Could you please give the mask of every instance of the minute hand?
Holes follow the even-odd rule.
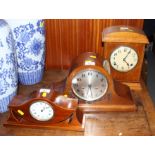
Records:
[[[127,55],[126,54],[125,58],[123,58],[123,61],[125,61],[128,56],[131,52],[130,50]]]

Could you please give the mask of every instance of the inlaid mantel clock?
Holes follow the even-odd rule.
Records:
[[[148,44],[148,40],[146,36],[143,31],[129,26],[111,26],[113,27],[109,27],[104,30],[102,36],[102,40],[104,44],[104,48],[103,55],[104,59],[107,59],[110,63],[112,77],[116,80],[123,82],[139,82],[140,80],[141,70],[143,62],[145,47],[146,44]]]
[[[78,105],[78,101],[77,99],[69,98],[63,95],[60,95],[51,89],[38,89],[40,90],[34,92],[27,96],[19,95],[16,96],[12,101],[9,106],[9,117],[7,121],[4,125],[5,126],[27,127],[32,128],[38,128],[57,129],[66,130],[83,131],[84,129],[82,125],[78,120],[82,120],[78,117],[77,109]]]

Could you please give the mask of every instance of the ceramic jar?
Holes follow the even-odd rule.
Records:
[[[0,19],[0,113],[5,112],[8,110],[8,105],[9,103],[16,94],[17,90],[18,81],[17,76],[17,63],[16,56],[14,51],[13,36],[10,28],[5,20]]]
[[[36,84],[42,80],[44,70],[45,54],[45,35],[44,20],[34,19],[32,20],[7,20],[8,23],[12,30],[15,42],[15,48],[17,55],[18,69],[18,73],[19,81],[21,84],[28,85]]]

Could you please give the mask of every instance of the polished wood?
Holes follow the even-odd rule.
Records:
[[[130,135],[135,136],[140,135],[138,136],[147,135],[155,135],[155,108],[146,87],[143,82],[140,82],[141,84],[142,89],[138,90],[134,90],[131,86],[132,91],[132,95],[135,101],[137,107],[137,111],[133,112],[109,112],[90,114],[86,114],[85,117],[85,128],[84,132],[60,130],[61,129],[33,129],[29,128],[9,127],[4,127],[3,124],[7,120],[8,116],[8,112],[0,114],[0,135],[51,135],[55,136],[55,135],[59,136],[80,135],[92,136],[91,135],[97,136],[106,135],[123,135]],[[68,71],[66,70],[50,70],[45,72],[43,80],[39,83],[34,85],[29,86],[19,85],[19,89],[18,94],[20,94],[26,96],[31,92],[43,87],[47,87],[48,88],[51,84],[52,82],[56,82],[63,79],[68,75]]]
[[[102,31],[107,27],[115,25],[128,25],[136,27],[142,29],[143,27],[143,19],[48,19],[45,21],[46,29],[46,69],[58,68],[61,69],[65,68],[69,68],[71,65],[72,60],[81,53],[86,52],[94,52],[99,53],[101,56],[103,52],[102,39]]]
[[[105,29],[104,30],[102,34],[102,41],[105,42],[121,42],[126,43],[124,42],[129,43],[139,43],[148,44],[149,42],[146,36],[142,30],[140,29],[134,28],[136,27],[126,26],[113,26],[109,27]]]
[[[78,100],[66,97],[62,96],[64,95],[56,94],[56,92],[52,90],[54,89],[48,89],[51,91],[46,95],[48,96],[43,96],[40,88],[39,90],[32,93],[26,96],[20,95],[15,96],[9,106],[9,116],[8,120],[4,124],[6,127],[11,126],[15,126],[34,128],[53,128],[57,129],[68,130],[83,131],[84,129],[82,126],[82,122],[80,123],[76,112],[78,107]],[[52,108],[54,112],[52,119],[45,121],[37,121],[39,120],[33,118],[31,115],[29,110],[32,103],[39,101],[40,101],[48,103]]]
[[[134,111],[136,110],[136,106],[132,98],[131,93],[129,87],[118,82],[114,81],[113,81],[112,77],[102,66],[103,61],[96,53],[92,52],[84,53],[83,53],[77,57],[78,58],[74,60],[71,68],[70,73],[67,79],[66,83],[65,92],[68,96],[72,96],[76,97],[76,96],[72,90],[72,80],[76,74],[83,70],[95,70],[102,74],[106,77],[108,83],[108,87],[107,91],[104,96],[99,99],[92,102],[86,101],[79,98],[79,109],[83,111],[84,113],[88,112],[92,112],[111,111]],[[93,65],[86,65],[85,63],[86,61],[90,61],[93,62]]]
[[[143,62],[145,49],[145,45],[148,44],[148,40],[146,36],[143,32],[142,30],[135,28],[127,26],[126,26],[122,27],[125,28],[121,30],[122,26],[113,26],[104,30],[103,33],[102,40],[104,44],[104,48],[103,57],[109,61],[110,61],[110,57],[113,51],[117,48],[121,46],[125,46],[133,48],[136,52],[138,56],[138,62],[135,67],[131,70],[127,72],[120,72],[116,70],[110,65],[111,71],[112,76],[115,80],[123,82],[139,82],[140,80],[141,73]]]

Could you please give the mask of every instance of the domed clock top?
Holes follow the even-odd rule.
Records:
[[[102,34],[102,41],[105,42],[123,42],[138,43],[142,43],[146,44],[149,43],[149,42],[144,32],[140,29],[134,27],[121,25],[122,26],[112,26],[104,29],[103,33]]]

